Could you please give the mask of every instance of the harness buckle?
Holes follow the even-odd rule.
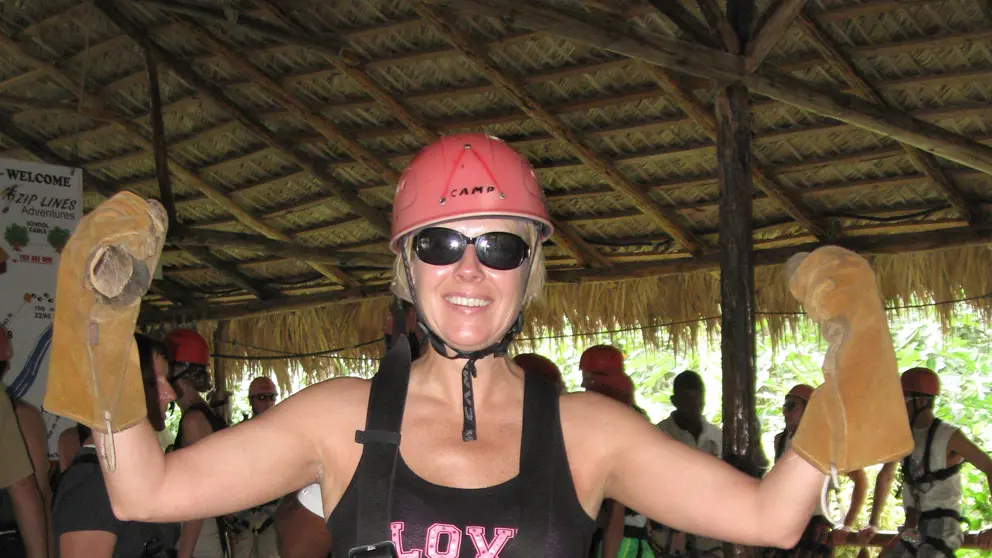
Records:
[[[392,541],[384,541],[370,545],[360,545],[349,550],[348,558],[399,558],[398,552]]]

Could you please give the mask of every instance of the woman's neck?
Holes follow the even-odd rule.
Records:
[[[462,390],[462,372],[469,359],[449,359],[437,353],[431,344],[427,344],[428,348],[425,355],[414,364],[412,380],[423,392],[444,401],[449,402],[454,407],[461,408],[463,395]],[[473,396],[477,404],[489,398],[492,393],[499,391],[500,386],[513,379],[514,372],[509,365],[507,359],[491,355],[475,361],[476,374],[472,379]]]

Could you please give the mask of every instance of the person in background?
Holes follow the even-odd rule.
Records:
[[[231,537],[234,558],[276,558],[280,556],[276,531],[272,529],[279,500],[272,501],[229,516],[227,520]],[[276,404],[278,392],[274,382],[268,377],[261,376],[253,379],[249,386],[248,397],[252,412],[252,418],[259,416]]]
[[[209,362],[209,349],[206,340],[195,331],[188,329],[178,329],[169,333],[165,340],[169,350],[169,381],[176,395],[176,401],[182,413],[174,446],[176,452],[194,444],[212,434],[227,427],[223,419],[214,412],[201,395],[210,391],[212,386],[212,377],[208,370]],[[227,551],[227,538],[222,518],[184,521],[177,549],[177,558],[223,558]]]
[[[51,492],[47,477],[47,452],[44,423],[36,409],[24,403],[13,401],[4,388],[0,394],[0,488],[3,498],[0,508],[0,555],[7,557],[49,558],[52,552],[51,515]],[[13,357],[13,352],[10,333],[0,326],[0,385]]]
[[[647,525],[647,519],[642,515],[612,500],[608,500],[603,503],[597,523],[601,526],[601,546],[597,545],[595,537],[591,555],[601,558],[650,558],[655,555],[651,548]],[[624,354],[617,348],[610,345],[596,345],[584,351],[580,358],[579,368],[582,373],[582,387],[588,391],[599,393],[635,409],[644,415],[644,411],[636,406],[634,400],[634,385],[624,368]]]
[[[703,415],[705,404],[705,385],[700,375],[693,370],[685,370],[674,378],[671,402],[675,408],[669,417],[657,424],[659,429],[683,444],[697,449],[718,458],[722,458],[722,433],[719,427],[708,422]],[[674,530],[654,522],[651,535],[653,544],[667,556],[687,555],[696,556],[719,557],[723,556],[723,548],[721,542]]]
[[[534,353],[526,353],[515,356],[513,360],[517,365],[527,373],[535,374],[550,382],[558,388],[560,392],[564,392],[565,386],[560,370],[554,362],[547,358]]]
[[[113,513],[92,435],[88,435],[62,477],[53,512],[58,558],[165,558],[174,547],[179,534],[178,524],[157,524],[118,520]],[[167,348],[161,343],[141,334],[135,334],[149,422],[157,431],[165,428],[165,414],[175,395],[167,380],[168,369]]]
[[[847,475],[854,483],[850,506],[841,527],[835,530],[822,501],[818,505],[798,544],[792,550],[775,550],[774,555],[783,558],[789,556],[815,556],[828,557],[834,555],[834,545],[844,543],[865,502],[867,487],[866,473],[862,470],[857,470]],[[808,403],[814,392],[814,387],[804,384],[800,384],[791,388],[785,397],[783,412],[786,425],[784,431],[775,436],[775,457],[776,461],[784,454],[797,430]]]
[[[975,444],[957,427],[935,417],[935,401],[940,393],[940,381],[937,373],[928,368],[918,367],[907,370],[902,374],[901,381],[907,412],[915,443],[913,452],[901,462],[903,481],[902,492],[906,521],[901,531],[902,537],[893,547],[889,556],[909,556],[928,557],[942,555],[952,558],[963,542],[961,507],[962,493],[960,470],[964,463],[969,463],[984,473],[987,483],[992,476],[992,458]],[[889,495],[894,477],[896,462],[884,464],[878,475],[868,527],[857,534],[857,543],[864,544],[876,534],[880,517]],[[980,543],[992,548],[989,534],[980,536]]]

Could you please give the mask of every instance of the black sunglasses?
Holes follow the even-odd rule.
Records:
[[[530,248],[526,241],[518,235],[507,232],[491,232],[470,238],[457,231],[441,227],[431,227],[418,232],[414,238],[414,249],[418,258],[427,264],[441,266],[454,264],[461,259],[468,245],[474,245],[477,257],[482,264],[490,268],[503,271],[515,269],[523,264],[529,256]]]

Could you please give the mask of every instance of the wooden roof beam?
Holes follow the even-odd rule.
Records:
[[[333,144],[342,149],[355,160],[366,166],[373,172],[390,181],[398,181],[399,173],[358,142],[348,137],[338,129],[336,125],[322,115],[257,68],[242,56],[236,53],[222,41],[215,37],[208,30],[192,19],[181,15],[176,17],[186,25],[196,39],[205,44],[251,82],[270,94],[283,106]]]
[[[749,71],[753,71],[757,69],[779,41],[783,38],[800,13],[807,0],[777,0],[774,4],[768,7],[757,27],[753,41],[749,41],[745,54],[746,60],[746,66]]]
[[[746,73],[741,58],[672,40],[605,16],[598,16],[595,22],[584,20],[579,16],[527,6],[505,0],[489,0],[484,4],[474,0],[438,0],[451,8],[500,18],[518,25],[557,34],[584,44],[606,49],[684,73],[712,79],[722,83],[742,82],[754,92],[894,139],[992,175],[992,148],[935,125],[921,121],[887,107],[873,104],[851,96],[817,88],[782,73],[765,68],[756,73]]]
[[[86,91],[62,70],[33,56],[4,34],[0,33],[0,46],[4,47],[28,63],[46,72],[57,82],[89,106],[85,109],[101,118],[113,122],[125,130],[136,144],[149,153],[154,153],[154,147],[151,141],[147,140],[138,126],[115,114],[106,108],[102,99]],[[182,166],[171,154],[169,158],[171,169],[179,176],[198,189],[219,205],[233,214],[249,227],[278,240],[289,240],[289,237],[265,223],[244,209],[223,192],[204,181],[201,177]],[[330,278],[350,284],[354,284],[353,280],[340,272],[319,263],[312,263],[312,267]],[[97,0],[99,4],[104,4],[103,0]]]
[[[152,41],[114,6],[113,0],[95,0],[96,6],[114,23],[146,50],[152,52],[154,56],[185,81],[205,95],[267,143],[285,153],[289,158],[312,174],[358,214],[366,218],[375,229],[388,236],[389,232],[388,222],[379,211],[360,199],[357,193],[337,182],[328,172],[317,168],[314,163],[291,149],[244,110],[236,107],[233,102],[201,78],[184,62],[171,55]],[[339,281],[346,285],[355,285],[356,281],[342,271],[317,262],[306,262],[312,267],[329,278]],[[277,240],[289,241],[290,237],[252,216],[253,228]],[[236,206],[234,202],[225,197],[231,205]]]
[[[793,218],[819,239],[825,241],[831,238],[833,234],[827,221],[816,214],[801,198],[800,194],[783,186],[773,178],[769,169],[761,163],[759,154],[755,151],[752,156],[756,159],[752,165],[752,177],[759,187],[772,198]],[[664,89],[671,93],[679,105],[706,133],[713,141],[717,142],[717,123],[713,111],[702,105],[697,98],[674,77],[659,67],[644,63],[644,70]]]
[[[227,247],[240,248],[266,254],[276,255],[306,261],[314,261],[340,265],[345,264],[382,266],[387,269],[391,269],[394,259],[392,255],[382,254],[339,251],[332,249],[308,246],[295,242],[285,242],[273,240],[263,236],[249,235],[192,227],[181,227],[168,239],[170,244],[183,247]]]
[[[197,246],[184,246],[185,251],[226,277],[238,286],[251,293],[261,300],[267,300],[277,298],[281,296],[277,291],[245,275],[238,269],[236,264],[222,259],[211,253],[209,249]]]
[[[826,61],[845,78],[848,83],[866,100],[887,107],[893,108],[879,92],[858,70],[854,63],[812,16],[805,13],[799,13],[797,23]],[[934,185],[969,223],[975,223],[984,219],[983,213],[970,203],[962,191],[956,186],[951,178],[940,167],[933,155],[903,143],[902,146],[915,166],[929,177]]]
[[[741,42],[729,20],[719,7],[716,0],[695,0],[710,28],[716,32],[720,38],[724,48],[728,53],[735,54],[740,54]]]
[[[687,9],[681,4],[679,0],[649,0],[650,5],[674,24],[688,37],[694,42],[715,48],[719,46],[713,39],[711,32]]]
[[[437,136],[436,132],[420,119],[412,114],[405,106],[375,81],[359,66],[342,57],[325,52],[322,52],[326,60],[338,71],[354,80],[367,93],[391,113],[396,118],[408,128],[430,141],[434,140]],[[285,24],[296,34],[303,34],[314,39],[316,35],[302,25],[282,6],[271,0],[256,0],[256,4],[262,6]]]
[[[705,243],[680,223],[680,218],[674,213],[656,203],[647,192],[638,188],[625,179],[617,169],[607,160],[582,143],[578,136],[553,116],[516,81],[503,74],[479,48],[472,39],[428,6],[417,0],[412,3],[413,8],[442,34],[493,83],[497,84],[514,103],[546,129],[609,184],[632,199],[636,206],[653,219],[682,246],[692,253],[701,254],[705,247]]]
[[[281,152],[296,164],[310,172],[330,191],[336,195],[353,210],[367,219],[372,227],[382,234],[388,236],[390,228],[388,220],[376,209],[365,202],[350,188],[340,183],[327,172],[319,168],[313,160],[299,153],[280,139],[245,109],[240,108],[227,96],[200,76],[184,61],[166,51],[150,39],[145,32],[128,19],[115,6],[113,0],[95,0],[96,5],[112,21],[142,47],[153,52],[157,58],[178,76],[243,125],[253,134],[270,146]]]

